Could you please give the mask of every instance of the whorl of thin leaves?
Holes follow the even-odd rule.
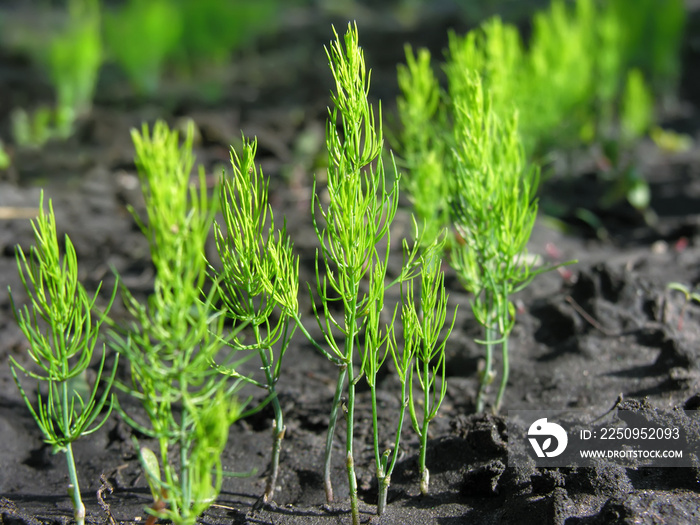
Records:
[[[78,280],[78,270],[76,252],[69,238],[65,236],[65,254],[61,258],[53,209],[50,201],[48,215],[43,209],[43,196],[42,192],[39,217],[32,224],[35,240],[28,259],[20,248],[16,250],[17,267],[25,290],[30,299],[30,306],[17,307],[10,290],[13,311],[19,326],[29,342],[28,355],[41,372],[20,364],[14,356],[10,356],[13,377],[27,406],[44,435],[45,441],[53,446],[55,450],[63,450],[65,446],[81,436],[94,432],[105,422],[112,408],[97,425],[92,426],[107,402],[116,366],[104,383],[105,389],[102,395],[97,396],[106,356],[103,348],[96,381],[87,398],[65,387],[68,382],[82,376],[91,363],[101,324],[114,299],[114,293],[103,315],[94,321],[91,312],[94,308],[99,289],[91,299]],[[46,397],[38,391],[35,409],[25,392],[17,376],[17,370],[39,381],[47,381],[49,385]]]
[[[336,328],[347,338],[354,338],[359,332],[359,326],[350,321],[366,310],[374,298],[360,293],[359,284],[376,264],[388,257],[389,228],[398,207],[398,185],[388,188],[382,155],[383,141],[380,115],[375,121],[373,110],[367,99],[369,76],[365,70],[363,53],[358,44],[357,28],[349,27],[343,45],[334,29],[336,39],[326,51],[336,84],[336,91],[333,95],[334,109],[330,110],[326,141],[329,154],[328,183],[328,204],[324,206],[319,200],[314,183],[313,205],[323,220],[322,226],[314,215],[314,226],[321,244],[321,255],[329,271],[322,280],[317,268],[317,291],[323,302],[323,313],[315,312],[332,352],[343,361],[351,358],[336,343],[332,334]],[[341,322],[332,315],[329,304],[337,300],[343,301],[346,316]],[[376,245],[387,238],[387,252],[380,256]]]
[[[533,262],[527,259],[525,249],[533,227],[537,211],[536,191],[539,183],[538,169],[527,165],[517,129],[517,114],[506,120],[491,110],[489,97],[484,93],[479,76],[475,74],[470,81],[470,89],[462,100],[456,102],[455,143],[456,171],[453,192],[453,220],[465,246],[454,252],[454,263],[468,290],[478,294],[488,287],[507,285],[509,292],[527,283],[534,277]]]
[[[225,230],[216,222],[214,226],[217,248],[224,268],[220,274],[221,285],[227,292],[222,297],[230,314],[240,320],[259,325],[267,322],[276,306],[280,305],[287,312],[297,313],[298,307],[298,258],[293,255],[291,241],[286,232],[286,223],[279,232],[275,230],[274,218],[268,200],[268,184],[254,164],[257,142],[248,142],[244,140],[242,156],[232,149],[231,160],[234,171],[232,179],[224,178],[220,190],[220,198]],[[278,328],[272,331],[278,333]]]

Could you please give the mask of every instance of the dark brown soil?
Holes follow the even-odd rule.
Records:
[[[374,523],[593,524],[606,523],[675,524],[700,522],[699,468],[625,468],[601,463],[598,467],[546,469],[507,465],[505,421],[508,409],[585,408],[603,414],[623,398],[624,408],[647,412],[676,407],[697,410],[700,406],[700,304],[685,304],[682,294],[667,290],[668,282],[700,285],[700,13],[693,9],[684,51],[684,74],[679,102],[661,124],[693,136],[696,146],[686,153],[664,154],[650,141],[641,142],[635,155],[652,189],[652,205],[660,220],[651,227],[626,205],[604,210],[598,206],[601,190],[591,153],[580,154],[581,168],[573,178],[554,177],[544,184],[542,199],[594,211],[606,225],[607,237],[600,239],[584,224],[571,219],[572,232],[563,234],[538,221],[529,249],[553,262],[578,258],[578,264],[539,277],[517,297],[518,320],[511,338],[512,370],[501,416],[473,415],[478,369],[483,350],[472,340],[480,333],[469,308],[469,297],[448,269],[450,305],[460,305],[456,327],[448,346],[448,393],[439,417],[432,423],[427,463],[431,471],[431,496],[419,496],[417,473],[417,439],[407,431],[403,441],[404,453],[393,475],[386,515],[375,517],[376,485],[371,444],[369,391],[361,388],[356,404],[356,459],[363,520]],[[231,70],[222,101],[204,102],[191,87],[171,82],[161,97],[143,100],[131,95],[115,70],[104,73],[93,112],[71,139],[32,152],[11,147],[9,112],[15,105],[31,106],[50,99],[51,91],[42,75],[16,54],[0,51],[0,133],[14,158],[11,169],[0,175],[0,207],[37,207],[41,187],[53,201],[60,233],[68,233],[76,246],[84,284],[93,290],[101,279],[110,287],[115,268],[131,291],[144,298],[152,282],[147,246],[125,205],[141,206],[129,129],[163,116],[173,125],[193,117],[201,133],[196,156],[213,178],[228,164],[229,145],[240,143],[240,131],[259,140],[258,158],[271,181],[271,196],[277,217],[285,216],[301,262],[301,283],[312,281],[315,239],[310,219],[310,183],[324,145],[323,128],[331,83],[323,47],[331,38],[330,23],[344,29],[347,17],[302,9],[260,43],[255,53],[243,53]],[[251,478],[226,478],[220,498],[200,521],[213,524],[307,524],[350,523],[343,455],[344,424],[338,424],[334,465],[336,504],[325,504],[321,475],[325,432],[337,370],[297,333],[278,388],[287,426],[275,503],[260,507],[255,504],[263,491],[271,441],[269,408],[232,426],[223,468],[236,473],[258,469]],[[27,363],[24,339],[14,321],[6,291],[0,294],[0,524],[66,523],[72,521],[64,457],[50,455],[9,374],[8,355]],[[99,432],[75,443],[83,496],[91,523],[143,521],[150,496],[133,449],[130,428],[115,415]],[[387,13],[365,8],[354,14],[373,74],[372,95],[382,99],[388,128],[396,93],[396,64],[402,60],[404,42],[427,46],[440,58],[448,27],[467,28],[455,12],[435,9],[415,26],[403,26]],[[25,301],[14,260],[15,244],[27,249],[33,240],[29,219],[0,219],[0,291],[11,287],[18,303]],[[397,380],[389,374],[381,377],[380,423],[388,436],[399,402]],[[395,238],[409,234],[409,209],[404,207],[397,218]],[[305,325],[313,326],[309,298],[301,292]],[[114,492],[102,491],[110,513],[99,507],[96,493],[107,482]]]

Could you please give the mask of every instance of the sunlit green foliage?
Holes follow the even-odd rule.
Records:
[[[277,394],[276,386],[283,368],[283,358],[296,326],[290,322],[298,313],[298,258],[292,254],[292,245],[284,225],[280,231],[276,231],[273,213],[268,201],[268,186],[255,164],[256,141],[249,142],[244,139],[241,154],[232,151],[233,179],[224,177],[220,189],[220,205],[224,220],[222,224],[215,222],[215,235],[217,248],[223,267],[217,276],[221,283],[220,293],[226,315],[240,326],[249,326],[253,333],[253,341],[245,344],[235,339],[230,344],[240,352],[256,352],[259,356],[265,379],[240,374],[233,363],[216,364],[217,370],[267,390],[274,411],[273,442],[270,469],[263,498],[266,503],[272,501],[277,481],[282,441],[285,431],[282,409]]]
[[[401,119],[402,131],[400,142],[403,148],[403,160],[411,175],[402,179],[413,204],[413,208],[419,222],[420,232],[419,236],[426,240],[435,239],[448,221],[449,209],[445,168],[445,158],[448,153],[449,145],[443,138],[443,131],[446,124],[440,114],[440,88],[430,63],[430,53],[424,49],[419,50],[416,56],[408,45],[406,51],[407,64],[398,66],[398,79],[401,95],[398,100],[399,114]]]
[[[13,311],[19,327],[29,342],[28,355],[34,366],[23,366],[14,356],[10,356],[12,375],[23,399],[44,436],[44,441],[52,446],[53,453],[62,452],[66,454],[70,482],[68,489],[73,505],[77,525],[83,525],[85,520],[85,508],[82,501],[73,454],[72,443],[81,437],[94,432],[102,426],[111,412],[110,390],[116,371],[116,359],[109,378],[101,379],[106,357],[104,346],[96,378],[92,387],[87,386],[85,373],[91,363],[101,325],[114,299],[114,293],[103,314],[95,321],[91,315],[100,289],[91,299],[78,280],[77,256],[71,240],[65,236],[65,254],[61,257],[52,204],[49,200],[49,213],[44,210],[42,193],[39,218],[33,224],[35,243],[27,258],[19,246],[16,251],[17,267],[31,306],[17,307],[10,290]],[[46,391],[37,387],[36,407],[28,397],[18,377],[17,370],[46,385]],[[109,408],[101,421],[96,421],[107,404]],[[104,390],[98,395],[100,386]]]
[[[154,289],[145,306],[124,290],[125,304],[133,319],[129,327],[114,332],[115,348],[129,360],[131,384],[120,384],[121,388],[141,402],[149,421],[145,423],[120,410],[126,421],[140,432],[158,441],[161,477],[147,471],[151,484],[159,488],[166,506],[148,511],[177,524],[192,524],[203,511],[210,506],[220,490],[222,472],[220,453],[226,443],[229,426],[241,416],[242,408],[234,396],[240,382],[229,383],[211,364],[235,333],[224,334],[224,315],[215,309],[216,285],[206,294],[204,288],[208,268],[204,250],[216,209],[216,201],[209,200],[201,169],[198,190],[191,186],[193,125],[188,127],[184,143],[180,146],[178,133],[170,130],[164,122],[157,122],[150,133],[147,126],[132,135],[136,151],[136,160],[147,212],[147,220],[132,212],[150,245],[151,258],[156,270]]]
[[[535,197],[539,181],[539,170],[527,163],[518,131],[516,114],[505,119],[491,109],[490,96],[484,91],[479,74],[474,74],[460,97],[455,102],[457,111],[454,123],[456,167],[452,188],[455,227],[463,243],[455,247],[452,253],[452,262],[466,289],[473,293],[472,309],[477,320],[485,329],[486,358],[477,399],[477,411],[484,410],[488,387],[495,377],[493,370],[493,350],[499,342],[502,349],[502,367],[501,382],[494,407],[499,410],[509,373],[508,336],[515,322],[515,309],[509,298],[513,292],[529,283],[538,272],[527,255],[526,248],[537,214],[537,204]]]

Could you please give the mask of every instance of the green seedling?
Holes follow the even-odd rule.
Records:
[[[70,0],[69,5],[69,20],[65,31],[55,37],[49,45],[47,60],[51,79],[56,89],[57,95],[55,115],[56,129],[58,136],[66,139],[72,132],[75,119],[85,115],[91,108],[98,74],[102,61],[102,46],[100,30],[100,6],[98,0]]]
[[[443,137],[445,128],[444,115],[440,115],[440,102],[441,96],[439,84],[430,64],[430,53],[422,48],[415,56],[410,46],[405,47],[407,65],[398,67],[398,80],[402,95],[398,100],[399,115],[403,129],[400,140],[405,165],[409,174],[401,179],[411,198],[414,212],[423,229],[422,234],[423,239],[435,239],[449,220],[448,179],[444,160],[447,156],[447,144]]]
[[[619,119],[620,127],[617,137],[611,138],[604,142],[604,148],[607,158],[610,163],[613,181],[611,186],[601,200],[601,206],[610,207],[625,199],[637,210],[643,215],[648,223],[654,223],[655,215],[649,207],[651,199],[650,189],[640,170],[629,160],[632,156],[631,151],[635,145],[649,130],[653,122],[653,100],[640,70],[634,69],[628,73],[622,100]]]
[[[667,95],[674,89],[679,77],[680,69],[680,53],[686,18],[686,8],[682,0],[617,0],[606,3],[603,12],[610,11],[610,16],[614,17],[620,25],[621,37],[620,43],[626,67],[638,67],[651,79],[656,91]]]
[[[116,11],[105,15],[105,38],[110,55],[120,66],[126,74],[133,88],[140,94],[152,95],[157,91],[165,65],[174,52],[183,34],[183,25],[182,14],[175,4],[167,0],[154,0],[147,2],[132,0]]]
[[[637,69],[632,69],[628,73],[624,91],[622,96],[620,118],[620,129],[621,140],[626,144],[630,144],[639,140],[648,132],[654,121],[653,115],[654,111],[653,97],[645,82],[644,77],[641,71]]]
[[[328,201],[322,201],[316,179],[312,199],[315,231],[320,242],[320,259],[327,270],[322,278],[319,263],[316,268],[316,289],[321,305],[314,303],[314,314],[328,349],[316,346],[339,370],[327,436],[324,472],[324,481],[328,502],[333,500],[330,472],[332,445],[339,409],[343,405],[346,418],[346,462],[353,523],[359,523],[359,513],[354,452],[354,426],[355,388],[363,373],[363,368],[355,369],[355,357],[361,346],[361,336],[365,333],[370,313],[377,304],[381,304],[390,244],[389,228],[398,207],[398,185],[388,188],[383,158],[383,143],[381,114],[377,117],[368,101],[369,75],[366,71],[363,52],[359,46],[357,28],[350,25],[343,40],[334,32],[336,39],[326,51],[336,88],[332,95],[334,106],[329,112],[326,136],[328,155],[327,190]],[[409,254],[407,265],[395,281],[406,280],[416,250]],[[332,314],[336,304],[342,307],[342,318]],[[375,284],[365,291],[362,285],[366,279]],[[393,165],[394,179],[399,178]],[[345,402],[340,401],[345,390]]]
[[[384,308],[384,283],[386,267],[379,263],[369,277],[369,298],[373,301],[368,304],[364,344],[357,347],[361,357],[362,369],[371,394],[373,442],[378,491],[377,515],[382,515],[386,507],[388,490],[391,481],[391,477],[400,449],[400,441],[406,408],[408,376],[413,359],[413,350],[405,347],[399,358],[394,358],[397,365],[396,372],[401,382],[401,404],[394,441],[394,448],[380,453],[380,445],[385,441],[380,441],[378,419],[379,411],[377,403],[377,374],[389,354],[396,356],[396,344],[394,331],[395,311],[390,323],[383,330],[380,325],[380,316]]]
[[[68,467],[69,479],[68,492],[73,504],[75,520],[78,525],[85,524],[85,508],[81,498],[72,445],[74,441],[99,429],[111,414],[112,404],[109,392],[116,373],[117,359],[109,376],[103,379],[106,354],[104,347],[93,388],[86,386],[84,375],[91,363],[101,325],[114,300],[113,294],[103,314],[94,322],[92,314],[100,287],[91,299],[79,282],[76,252],[69,238],[65,236],[65,255],[60,255],[53,208],[50,200],[48,214],[44,211],[42,191],[39,216],[33,224],[35,243],[28,259],[18,247],[16,253],[17,266],[24,288],[30,299],[32,306],[17,307],[10,290],[10,297],[16,321],[29,342],[28,356],[38,368],[39,372],[21,364],[11,355],[10,359],[11,373],[23,399],[44,436],[44,441],[51,446],[54,453],[65,452]],[[46,385],[45,391],[37,386],[36,405],[31,402],[18,377],[18,371]],[[105,406],[107,410],[101,421],[97,420]],[[100,386],[103,392],[98,395]]]
[[[11,125],[14,142],[20,147],[25,148],[40,148],[55,135],[53,109],[43,106],[38,108],[31,114],[25,110],[20,108],[14,110],[11,114]]]
[[[141,133],[132,132],[136,153],[136,160],[147,212],[147,220],[134,216],[149,242],[152,260],[156,270],[154,289],[146,305],[142,305],[124,289],[125,303],[134,320],[127,329],[113,334],[115,347],[128,359],[130,366],[130,384],[117,385],[141,402],[148,419],[147,425],[120,410],[122,417],[135,429],[157,441],[160,476],[156,476],[152,460],[144,462],[149,483],[157,488],[154,495],[157,505],[159,494],[164,503],[148,510],[155,517],[186,525],[195,523],[198,516],[208,508],[219,493],[222,478],[221,453],[226,443],[230,425],[242,416],[243,405],[234,398],[241,381],[230,383],[210,365],[242,326],[224,335],[224,317],[214,306],[218,291],[215,282],[209,292],[203,292],[208,268],[204,250],[216,209],[215,202],[208,199],[203,170],[200,170],[199,191],[190,186],[189,179],[194,160],[192,154],[193,124],[188,126],[184,143],[180,146],[177,132],[171,131],[164,122],[156,122],[152,134],[145,125]]]
[[[681,283],[676,282],[672,282],[667,285],[668,290],[679,291],[684,294],[685,302],[679,315],[678,325],[677,326],[679,331],[683,329],[684,318],[685,312],[689,304],[693,301],[700,303],[700,291],[696,291],[697,287],[691,291],[689,288]]]
[[[272,455],[263,502],[272,501],[277,480],[282,442],[285,432],[283,415],[276,388],[282,369],[283,357],[296,327],[290,324],[293,315],[298,317],[298,258],[292,254],[292,245],[286,232],[286,225],[275,235],[274,217],[268,201],[268,185],[254,164],[257,143],[244,140],[241,155],[232,150],[233,179],[224,177],[220,186],[220,205],[223,216],[223,226],[215,222],[215,235],[217,248],[223,267],[219,275],[221,282],[221,295],[226,315],[238,325],[249,326],[253,333],[253,341],[246,345],[235,339],[232,344],[236,350],[258,353],[265,380],[239,374],[234,367],[227,364],[216,364],[217,370],[267,390],[274,414]],[[276,320],[273,315],[277,309],[282,313]]]
[[[0,170],[5,170],[9,168],[11,164],[11,158],[9,154],[8,154],[2,141],[0,141]]]
[[[404,348],[401,361],[394,352],[395,368],[405,374],[405,369],[400,366],[407,353],[415,353],[415,364],[407,369],[409,373],[407,378],[399,372],[402,383],[402,396],[407,383],[409,385],[408,394],[408,404],[412,426],[420,441],[419,460],[420,488],[421,494],[425,495],[429,494],[429,470],[426,465],[427,442],[430,423],[437,415],[447,391],[445,349],[448,338],[454,327],[456,319],[456,308],[451,324],[443,335],[443,329],[446,325],[448,295],[446,294],[440,256],[444,242],[444,237],[428,248],[421,256],[421,281],[419,309],[413,296],[413,287],[409,284],[405,298],[401,316],[404,334]],[[413,393],[417,378],[422,399]]]
[[[373,443],[378,487],[377,515],[382,515],[386,507],[392,472],[400,453],[400,443],[406,409],[409,409],[412,423],[421,443],[419,459],[422,494],[428,494],[429,474],[425,464],[429,423],[436,416],[446,391],[444,349],[451,327],[440,345],[438,340],[446,319],[447,297],[444,286],[444,277],[440,269],[440,256],[444,248],[445,236],[425,247],[419,261],[421,268],[421,292],[420,303],[416,303],[413,293],[412,275],[405,282],[405,291],[402,295],[401,317],[403,328],[403,345],[397,344],[394,328],[399,305],[395,309],[390,323],[382,329],[380,325],[380,317],[384,309],[384,292],[386,273],[386,266],[382,264],[376,265],[374,273],[369,276],[369,297],[373,302],[369,304],[364,335],[364,343],[358,346],[363,372],[370,389],[372,408]],[[380,448],[385,441],[379,436],[377,393],[377,375],[387,358],[391,354],[401,387],[400,405],[393,447],[382,452]],[[416,378],[423,394],[422,418],[419,418],[413,391],[416,383]],[[439,388],[436,378],[439,374]]]
[[[527,257],[526,246],[535,222],[537,207],[536,193],[539,181],[539,169],[527,164],[518,131],[517,113],[505,119],[491,109],[490,97],[484,91],[479,73],[474,73],[467,80],[469,89],[463,89],[460,98],[455,100],[455,159],[456,169],[453,185],[453,219],[462,244],[452,252],[452,262],[466,289],[474,294],[471,306],[476,319],[484,328],[485,361],[475,408],[480,412],[485,409],[487,390],[496,377],[493,367],[494,350],[500,343],[502,360],[501,381],[493,408],[497,412],[500,408],[509,375],[509,357],[508,338],[515,321],[515,308],[509,298],[513,293],[529,284],[536,275],[548,269],[536,269],[534,259]]]
[[[246,44],[254,36],[273,27],[282,4],[277,0],[264,0],[256,2],[248,2],[244,0],[180,0],[175,3],[182,14],[183,32],[177,52],[190,71],[195,72],[203,63],[216,66],[222,66],[230,59],[233,51]]]

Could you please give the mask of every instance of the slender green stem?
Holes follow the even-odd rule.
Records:
[[[348,379],[348,397],[346,417],[346,449],[347,453],[346,458],[346,463],[349,487],[353,525],[359,525],[359,508],[357,492],[357,484],[354,466],[353,446],[354,432],[354,412],[355,386],[352,360],[350,359],[347,366]]]
[[[406,408],[408,403],[407,396],[407,382],[403,381],[401,385],[401,397],[402,401],[397,428],[393,452],[386,451],[384,463],[378,449],[378,429],[376,413],[376,389],[372,387],[372,395],[373,419],[375,438],[375,459],[377,463],[378,493],[377,515],[381,516],[386,509],[388,493],[391,481],[391,476],[398,457],[401,437]],[[391,454],[391,462],[388,461],[388,454]]]
[[[386,505],[388,488],[390,481],[389,473],[384,467],[379,450],[379,441],[378,414],[376,396],[376,387],[373,382],[370,386],[372,410],[373,438],[377,478],[378,484],[378,492],[377,515],[382,515]]]
[[[485,341],[485,356],[484,369],[481,374],[479,387],[476,404],[476,409],[477,413],[483,412],[485,408],[485,400],[488,388],[493,380],[493,365],[494,329],[490,326],[485,329],[486,336]]]
[[[267,389],[271,397],[271,402],[274,413],[274,423],[272,431],[273,444],[270,465],[270,471],[263,496],[263,502],[271,502],[274,495],[279,469],[279,461],[281,450],[281,443],[284,437],[285,431],[282,409],[276,391],[276,378],[272,372],[271,368],[271,364],[265,348],[259,348],[258,352],[262,363],[262,367],[266,378]],[[259,325],[255,324],[254,329],[255,337],[258,344],[262,342]]]
[[[494,408],[494,413],[499,413],[504,393],[508,382],[510,365],[509,362],[508,337],[504,336],[502,343],[502,375],[498,392]]]
[[[331,478],[332,458],[332,448],[340,403],[345,380],[347,376],[347,366],[342,364],[339,368],[337,383],[332,406],[326,440],[326,444],[324,460],[324,485],[326,496],[327,503],[333,502],[334,498]]]
[[[72,503],[74,508],[74,514],[77,525],[84,525],[86,511],[80,495],[80,490],[76,468],[72,449],[72,445],[69,441],[65,447],[65,451],[70,481],[68,489],[69,496],[73,499]],[[69,403],[68,399],[72,392],[69,392],[67,381],[61,382],[61,399],[63,415],[63,420],[64,430],[70,428],[70,418]]]
[[[427,444],[429,426],[431,411],[431,397],[429,388],[425,388],[424,391],[423,423],[420,436],[419,471],[421,479],[420,482],[420,490],[422,495],[427,495],[429,492],[429,472],[426,466]],[[428,360],[423,360],[423,381],[426,385],[430,384],[430,364]]]
[[[183,406],[181,417],[180,426],[180,484],[183,496],[182,501],[182,508],[177,510],[181,512],[183,520],[187,521],[193,501],[192,500],[191,482],[189,474],[189,445],[192,439],[188,434],[189,424],[188,425],[189,409],[185,406]],[[183,396],[186,395],[186,391],[183,387]]]

